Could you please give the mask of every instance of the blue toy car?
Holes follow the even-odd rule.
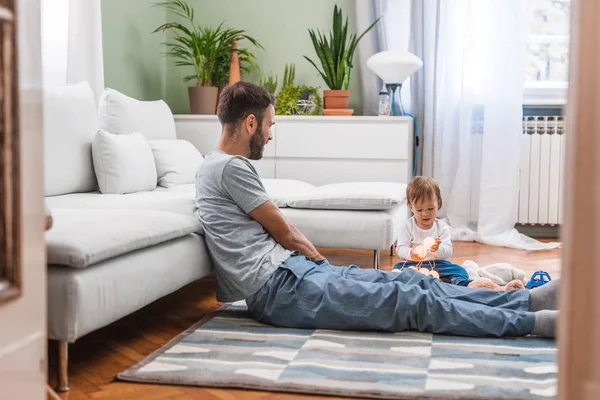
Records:
[[[536,271],[532,276],[526,286],[527,289],[530,289],[542,286],[552,280],[550,275],[547,272],[539,270],[541,271]]]

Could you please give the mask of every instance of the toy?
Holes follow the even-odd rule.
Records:
[[[416,246],[412,251],[422,259],[414,266],[407,267],[425,275],[430,275],[439,280],[439,273],[436,271],[434,271],[435,265],[435,260],[428,260],[430,269],[423,267],[423,262],[433,246],[436,244],[436,240],[432,237],[428,237],[424,239],[423,244]],[[406,264],[407,260],[406,260],[403,265],[400,269],[394,270],[394,272],[401,272]]]
[[[466,260],[462,265],[468,273],[470,279],[474,281],[468,287],[477,288],[485,288],[495,290],[504,290],[525,289],[526,280],[525,273],[521,270],[507,263],[497,263],[482,267],[470,260]]]
[[[428,254],[436,244],[439,245],[440,240],[430,237],[424,239],[422,244],[416,246],[412,251],[416,255],[420,258],[416,265],[407,267],[425,275],[430,275],[437,279],[440,278],[439,273],[433,269],[435,269],[435,259],[427,260],[429,268],[423,266],[425,260]],[[525,287],[524,283],[519,279],[513,279],[501,286],[490,279],[486,277],[471,277],[472,279],[468,286],[470,288],[483,288],[491,290],[503,290],[508,291],[516,289],[524,289]],[[408,260],[406,260],[400,269],[394,269],[393,272],[401,272],[405,267]]]
[[[541,271],[536,271],[532,276],[526,286],[527,289],[531,289],[542,286],[551,281],[552,280],[550,276],[547,272],[540,270]]]

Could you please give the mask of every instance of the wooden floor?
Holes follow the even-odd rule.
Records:
[[[281,399],[333,399],[333,397],[323,397],[251,391],[139,384],[115,382],[114,375],[135,364],[220,305],[215,298],[215,282],[212,276],[184,288],[105,328],[83,337],[70,347],[69,373],[71,391],[59,395],[63,399],[142,399],[146,400],[163,399],[185,399],[222,400],[245,399],[260,400]],[[467,260],[473,260],[482,266],[497,262],[508,262],[524,270],[530,275],[538,269],[543,269],[549,272],[553,278],[560,276],[560,250],[529,252],[491,247],[473,243],[455,243],[453,261],[459,264]],[[362,267],[371,267],[373,254],[368,251],[322,249],[322,253],[335,265],[356,264]],[[55,381],[55,342],[50,342],[49,350],[51,359],[49,378],[53,386]],[[382,252],[381,262],[383,270],[390,270],[399,259],[390,257],[388,252]]]

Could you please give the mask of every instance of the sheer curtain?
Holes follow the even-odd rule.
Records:
[[[489,244],[531,250],[558,246],[539,242],[518,233],[515,229],[522,127],[522,106],[526,43],[525,1],[520,0],[431,0],[412,2],[410,50],[423,60],[425,66],[412,77],[411,88],[412,112],[417,118],[421,129],[422,159],[422,174],[434,177],[440,185],[444,201],[440,216],[446,217],[452,227],[454,240],[474,240]],[[386,20],[391,21],[395,18],[387,7]],[[387,36],[388,47],[394,41],[394,37]]]
[[[355,57],[354,64],[360,72],[362,109],[363,115],[378,115],[378,97],[382,82],[380,78],[366,67],[366,62],[370,56],[387,48],[386,39],[386,21],[383,17],[375,27],[364,36],[359,43]],[[386,0],[355,0],[356,16],[356,31],[360,34],[372,24],[374,20],[385,15]]]
[[[42,0],[42,61],[44,85],[56,85],[88,81],[98,100],[104,88],[104,76],[102,42],[101,9],[101,0]]]

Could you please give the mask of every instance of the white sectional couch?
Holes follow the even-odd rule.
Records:
[[[89,84],[81,84],[47,89],[45,97],[45,145],[46,201],[53,215],[54,227],[46,233],[48,262],[48,335],[59,342],[60,365],[58,390],[67,390],[67,345],[88,333],[105,326],[186,285],[211,273],[212,264],[204,243],[202,228],[195,215],[195,190],[189,170],[195,159],[183,166],[181,157],[173,160],[171,181],[179,184],[160,187],[162,166],[153,171],[158,184],[140,191],[139,181],[147,182],[148,171],[139,169],[148,162],[145,145],[136,138],[135,152],[118,136],[141,132],[154,149],[158,148],[152,140],[173,141],[177,139],[173,117],[165,102],[139,102],[107,88],[97,108]],[[407,216],[404,200],[405,185],[394,183],[339,184],[317,187],[298,181],[264,179],[265,188],[286,217],[293,223],[317,246],[374,250],[376,268],[380,249],[387,249],[393,244],[398,229]],[[97,144],[99,128],[113,135],[114,143]],[[139,186],[135,191],[128,193],[127,186]],[[178,173],[178,165],[189,172]],[[111,190],[127,193],[102,193]]]

